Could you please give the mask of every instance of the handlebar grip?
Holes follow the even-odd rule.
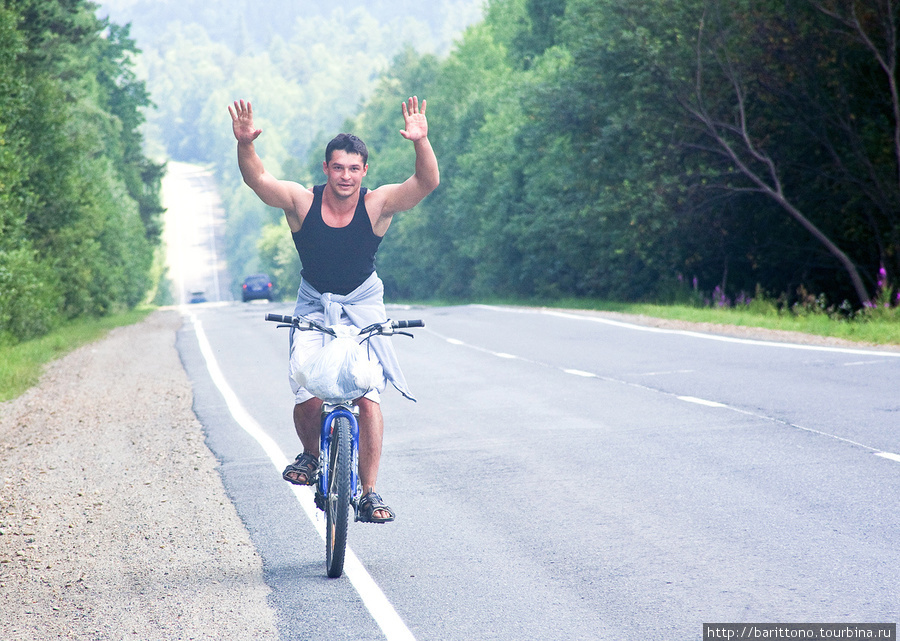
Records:
[[[424,327],[425,325],[423,320],[405,320],[401,321],[395,321],[392,323],[393,327],[398,329],[409,328],[417,328]]]
[[[276,314],[268,313],[265,318],[266,321],[271,321],[275,322],[292,324],[294,320],[292,316],[287,316]]]

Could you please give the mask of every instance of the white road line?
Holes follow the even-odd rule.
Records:
[[[689,396],[677,396],[676,398],[682,401],[700,405],[709,407],[713,407],[726,408],[731,409],[730,407],[724,404],[717,402],[698,398]]]
[[[683,370],[677,370],[654,372],[647,372],[636,374],[638,376],[665,376],[669,375],[678,374],[694,373],[695,370],[685,369]]]
[[[597,374],[576,369],[563,369],[562,371],[565,373],[577,376],[588,378],[598,378]]]
[[[488,305],[473,305],[473,306],[500,312],[513,313],[535,313],[570,319],[599,323],[639,331],[681,335],[708,340],[757,346],[774,347],[789,349],[860,355],[877,356],[885,358],[900,358],[900,352],[869,350],[857,348],[834,347],[738,338],[734,337],[683,330],[670,329],[653,327],[618,321],[606,318],[545,309],[533,310],[525,310]]]
[[[453,345],[465,347],[471,349],[497,357],[509,360],[518,360],[526,362],[540,364],[535,361],[508,353],[490,350],[466,343],[458,339],[448,337],[426,328],[425,331],[429,332],[433,335]]]
[[[190,314],[200,349],[212,380],[222,395],[234,419],[263,449],[279,473],[290,462],[288,458],[245,409],[227,382],[218,364],[201,322],[194,313]],[[344,570],[369,612],[389,641],[414,641],[414,637],[387,598],[352,550],[348,547],[346,551]],[[294,492],[301,506],[324,541],[325,537],[325,525],[313,504],[311,488],[293,486]]]
[[[726,409],[765,420],[783,424],[793,428],[813,433],[860,447],[869,451],[880,457],[900,463],[900,455],[883,451],[842,437],[759,414],[743,410],[718,402],[690,396],[679,396],[641,384],[617,379],[577,369],[562,368],[542,362],[493,351],[465,343],[459,340],[440,335],[432,330],[427,330],[451,344],[465,347],[488,354],[504,358],[513,358],[539,366],[558,370],[567,374],[587,378],[594,378],[608,382],[612,382],[674,397],[682,401],[709,407]],[[706,337],[706,335],[672,330],[661,330],[611,321],[611,324],[642,330],[664,331],[669,333],[688,334]],[[540,312],[582,320],[599,320],[570,314],[561,314],[540,311]],[[474,306],[497,311],[519,311],[485,305]],[[735,339],[740,342],[767,344],[760,341],[746,341],[742,339]],[[821,348],[830,351],[848,351],[835,348]],[[772,345],[783,346],[787,344],[771,343]],[[692,370],[682,370],[687,373]]]
[[[799,425],[753,412],[747,411],[724,404],[688,396],[676,396],[680,400],[705,406],[722,408],[756,418],[782,424],[795,429],[808,432],[852,445],[866,450],[880,457],[898,462],[900,462],[900,455],[889,452],[880,451],[876,448],[864,444],[856,441],[818,430]],[[664,391],[659,393],[667,394]]]

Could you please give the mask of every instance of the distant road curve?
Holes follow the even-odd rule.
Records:
[[[168,276],[171,282],[173,300],[178,304],[187,304],[200,291],[207,302],[230,301],[234,298],[230,291],[231,278],[227,268],[223,247],[225,214],[212,171],[202,166],[173,161],[169,161],[162,185],[163,204],[166,209],[163,238],[167,253]]]

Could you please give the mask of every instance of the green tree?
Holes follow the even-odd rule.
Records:
[[[0,333],[13,341],[41,333],[57,318],[101,313],[138,303],[146,290],[153,243],[158,235],[158,180],[161,169],[140,156],[140,109],[148,105],[147,94],[131,72],[132,43],[123,30],[93,16],[94,5],[81,1],[9,0],[0,14],[0,84],[3,88],[0,153],[2,184],[0,191],[0,278],[3,294],[0,300]]]
[[[260,271],[268,274],[273,281],[273,295],[275,299],[282,299],[295,296],[301,282],[300,271],[301,267],[299,257],[293,242],[290,230],[283,216],[278,223],[265,226],[258,242],[258,248],[260,263]]]
[[[623,3],[617,0],[490,0],[483,21],[469,28],[444,59],[406,51],[395,57],[360,110],[342,126],[370,144],[370,186],[404,180],[412,167],[412,151],[397,134],[398,102],[413,93],[428,100],[431,138],[441,164],[442,186],[412,212],[397,217],[379,255],[379,271],[392,296],[571,295],[634,299],[665,297],[681,275],[698,277],[708,288],[792,293],[798,287],[827,294],[833,302],[852,296],[864,301],[882,264],[893,282],[900,270],[900,101],[896,82],[898,10],[891,3],[836,0],[745,1],[690,0]],[[312,65],[321,55],[309,33],[302,44],[286,40],[271,50],[275,65],[296,68],[308,109],[297,114],[296,123],[316,123],[268,143],[267,168],[290,169],[304,179],[319,177],[322,147],[338,125],[321,114],[352,99],[343,86],[330,86]],[[276,222],[280,214],[242,205],[235,245],[248,252],[256,246],[252,225]],[[382,34],[364,13],[353,13],[351,32],[367,34],[373,43]],[[278,243],[265,242],[265,259],[277,270]],[[325,30],[332,40],[353,49],[353,39]],[[289,160],[311,150],[311,159],[301,168]],[[366,74],[337,66],[361,84]],[[372,60],[379,48],[365,49]]]
[[[28,161],[28,148],[17,129],[25,111],[29,94],[26,76],[19,60],[26,50],[24,39],[18,29],[19,15],[7,8],[0,8],[0,343],[28,338],[45,332],[51,324],[52,315],[59,306],[58,282],[48,264],[42,260],[28,236],[26,224],[26,213],[34,197],[24,186]]]
[[[855,290],[860,301],[868,297],[855,263],[865,264],[864,274],[876,274],[879,240],[897,225],[872,220],[870,195],[859,188],[872,180],[866,172],[890,135],[863,137],[862,132],[874,132],[890,111],[890,92],[874,89],[874,63],[866,61],[858,43],[834,38],[834,31],[808,3],[765,3],[701,1],[622,3],[571,0],[558,32],[574,62],[545,96],[550,107],[536,120],[545,122],[556,111],[561,129],[582,140],[577,152],[591,184],[577,187],[578,194],[588,194],[599,185],[612,192],[611,208],[627,207],[630,225],[605,225],[601,233],[620,238],[616,252],[636,259],[625,276],[632,281],[636,269],[663,280],[667,270],[718,269],[721,287],[730,280],[752,290],[754,281],[783,291],[798,281],[838,299]],[[597,208],[609,194],[592,197],[596,218],[607,218],[612,209]],[[848,138],[838,125],[855,122],[856,135]],[[862,150],[867,162],[849,152]]]

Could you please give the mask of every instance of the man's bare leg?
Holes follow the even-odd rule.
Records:
[[[305,452],[318,456],[320,445],[320,439],[321,413],[323,402],[319,399],[314,397],[304,402],[294,406],[293,415],[295,430],[303,445]]]
[[[319,434],[321,422],[321,413],[322,401],[316,398],[312,398],[294,406],[293,415],[295,430],[302,443],[304,453],[308,453],[317,461],[319,457]],[[293,471],[285,473],[297,482],[301,482],[301,474]]]
[[[359,474],[364,494],[373,491],[376,484],[382,449],[383,431],[383,418],[379,403],[363,398],[356,401],[360,411],[359,419],[360,429],[359,458]]]
[[[359,473],[364,495],[375,490],[382,451],[384,424],[380,404],[365,398],[361,398],[357,402],[360,412],[359,421],[360,427],[359,460]],[[389,512],[382,510],[376,510],[372,516],[377,519],[385,519],[391,517]]]
[[[359,473],[364,495],[375,490],[382,449],[384,423],[380,404],[362,397],[357,402],[360,411],[359,418],[360,433],[359,454]],[[313,398],[305,402],[294,405],[293,416],[296,432],[301,441],[305,452],[318,459],[319,454],[322,400]],[[385,519],[390,517],[389,513],[383,510],[376,510],[373,515],[376,519]],[[292,472],[288,475],[299,481],[300,477],[298,473]]]

